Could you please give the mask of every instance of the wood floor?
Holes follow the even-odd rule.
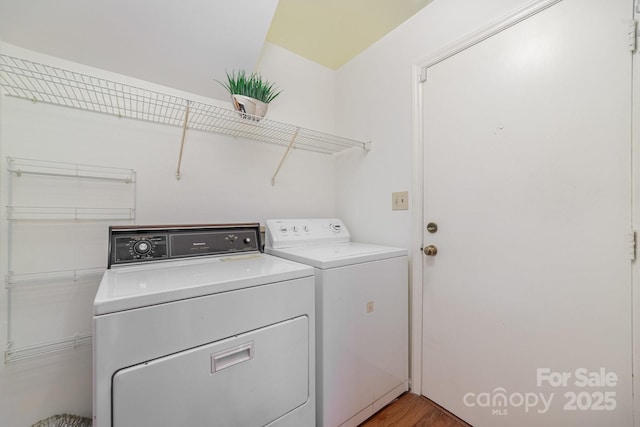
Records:
[[[390,426],[401,427],[471,427],[470,425],[460,420],[424,397],[411,393],[405,393],[358,427],[386,427]]]

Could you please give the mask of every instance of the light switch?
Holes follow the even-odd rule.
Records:
[[[408,210],[408,191],[401,192],[396,192],[392,193],[392,210]]]

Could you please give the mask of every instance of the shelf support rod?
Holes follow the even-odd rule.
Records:
[[[276,179],[277,175],[278,175],[280,170],[289,154],[294,145],[300,128],[296,126],[296,130],[294,133],[290,143],[289,144],[271,180],[271,185],[275,187]]]
[[[186,135],[188,125],[190,106],[191,101],[187,101],[185,112],[185,119],[184,121],[182,135],[180,148],[177,168],[176,173],[176,179],[180,181],[181,175],[181,164],[184,146]]]

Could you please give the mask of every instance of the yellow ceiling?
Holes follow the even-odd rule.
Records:
[[[280,0],[267,35],[267,40],[299,55],[335,70],[344,64],[412,16],[433,0]]]

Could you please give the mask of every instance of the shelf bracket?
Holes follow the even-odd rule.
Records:
[[[177,168],[176,173],[176,179],[180,181],[181,175],[181,164],[184,146],[186,135],[188,124],[190,108],[191,101],[187,101],[185,112],[185,119],[184,121],[182,135],[180,148]]]
[[[275,187],[276,179],[277,175],[279,174],[280,170],[289,154],[294,145],[300,128],[298,127],[297,127],[289,144],[271,180],[271,185]]]

